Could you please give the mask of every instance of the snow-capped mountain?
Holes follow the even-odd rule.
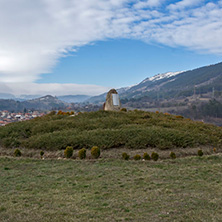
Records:
[[[140,83],[132,87],[120,96],[128,99],[133,98],[140,98],[146,96],[150,97],[155,99],[158,91],[158,95],[164,98],[174,97],[181,96],[187,96],[192,95],[195,86],[197,93],[207,93],[208,91],[212,91],[212,89],[221,91],[222,87],[221,78],[222,80],[222,63],[218,63],[218,64],[207,66],[192,70],[188,71],[168,72],[163,74],[159,74],[152,77],[147,78]]]
[[[127,100],[132,99],[136,100],[137,98],[148,97],[154,100],[157,98],[157,91],[158,93],[158,97],[163,98],[175,98],[179,96],[183,96],[185,97],[193,94],[194,87],[196,88],[196,92],[200,94],[209,92],[213,89],[218,91],[222,91],[222,63],[218,63],[218,64],[207,66],[188,71],[168,72],[162,74],[158,74],[152,77],[148,77],[138,84],[124,89],[119,91],[120,97]],[[90,98],[89,102],[104,102],[106,94],[105,92],[102,97],[100,96]]]

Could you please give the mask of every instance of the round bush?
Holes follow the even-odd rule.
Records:
[[[64,152],[64,156],[67,158],[71,158],[73,154],[73,147],[69,146],[67,146]]]
[[[87,149],[83,148],[79,150],[78,155],[80,159],[85,159],[86,157],[86,150]]]
[[[143,159],[146,160],[150,160],[151,159],[148,153],[144,153],[143,155]]]
[[[56,114],[56,110],[55,112],[54,110],[52,111],[48,114],[48,116],[52,116]]]
[[[134,156],[134,160],[140,160],[141,158],[141,156],[137,154],[137,155]]]
[[[119,111],[126,112],[127,112],[127,109],[125,108],[123,108]]]
[[[158,153],[154,152],[151,154],[151,158],[155,161],[157,161],[159,157]]]
[[[171,158],[174,159],[176,158],[176,154],[173,152],[171,152],[170,155]]]
[[[40,153],[41,159],[43,157],[44,153],[44,151],[40,151]]]
[[[122,159],[127,160],[129,160],[130,156],[125,152],[123,153],[122,154]]]
[[[19,157],[22,155],[21,151],[19,149],[15,149],[14,154],[14,156]]]
[[[100,154],[100,150],[97,146],[93,146],[91,150],[91,154],[93,158],[99,158]]]
[[[200,151],[199,149],[197,153],[198,155],[199,156],[203,156],[203,152],[200,148]]]

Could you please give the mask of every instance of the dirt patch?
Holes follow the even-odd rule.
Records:
[[[125,152],[132,158],[137,154],[141,155],[141,158],[146,151],[150,156],[152,152],[157,152],[159,155],[159,159],[169,159],[170,157],[170,153],[173,152],[177,155],[175,156],[179,158],[190,156],[194,156],[197,155],[197,151],[200,149],[203,151],[204,155],[209,155],[218,153],[222,153],[222,148],[216,148],[208,146],[203,146],[205,147],[185,148],[177,148],[173,149],[161,150],[156,148],[138,149],[116,148],[101,150],[101,158],[108,159],[121,159],[122,157],[122,153]],[[33,158],[37,159],[41,159],[41,157],[40,153],[42,150],[34,149],[29,149],[21,148],[22,156],[23,157]],[[63,159],[64,157],[64,150],[52,151],[44,151],[43,159]],[[6,148],[0,147],[0,156],[14,156],[14,151],[15,149],[10,148]],[[78,159],[78,150],[74,150],[73,154],[72,159]],[[90,150],[87,150],[86,157],[87,159],[91,159],[91,155]]]

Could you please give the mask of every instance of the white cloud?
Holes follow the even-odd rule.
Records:
[[[67,1],[55,0],[40,0],[36,1],[22,0],[0,0],[0,82],[33,82],[39,78],[41,73],[49,73],[61,57],[66,55],[71,51],[77,49],[82,46],[100,40],[105,40],[111,38],[133,38],[140,39],[147,42],[153,42],[167,45],[175,47],[180,46],[195,50],[211,53],[222,54],[222,5],[221,1],[217,1],[206,4],[204,0],[181,0],[167,6],[167,0],[72,0]]]
[[[159,27],[153,35],[153,37],[156,41],[167,45],[176,46],[181,46],[186,47],[190,49],[205,52],[217,54],[222,54],[222,37],[221,39],[222,31],[222,8],[212,4],[208,4],[202,7],[194,9],[187,14],[181,16],[179,12],[175,14],[178,18],[170,22],[163,26]]]
[[[187,7],[192,7],[197,5],[202,2],[204,2],[204,0],[183,0],[178,2],[177,2],[173,4],[170,4],[167,8],[171,10],[181,10]]]
[[[114,15],[115,8],[120,7],[126,1],[110,1],[82,0],[81,2],[74,0],[69,1],[51,0],[27,1],[29,0],[0,0],[0,63],[0,81],[7,82],[29,82],[38,79],[40,73],[48,73],[56,63],[58,59],[71,49],[84,45],[90,42],[103,39],[112,36],[110,32],[108,23],[112,22],[112,18]],[[124,28],[122,24],[127,21],[121,21],[120,28]]]
[[[17,96],[24,95],[49,95],[47,94],[59,96],[62,95],[88,95],[92,96],[101,94],[108,91],[111,88],[95,85],[91,85],[71,84],[65,84],[51,83],[47,84],[27,83],[18,83],[20,84],[14,83],[0,83],[0,93],[5,93],[12,94]]]
[[[161,5],[161,3],[164,1],[162,0],[148,0],[144,1],[141,1],[137,2],[134,6],[135,9],[141,9],[145,8],[154,7]]]

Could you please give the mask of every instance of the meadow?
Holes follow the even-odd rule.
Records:
[[[57,114],[53,112],[45,116],[28,121],[9,124],[0,128],[0,221],[21,221],[25,222],[32,221],[116,221],[189,221],[222,221],[222,213],[221,185],[222,179],[221,173],[222,161],[221,149],[222,145],[222,128],[212,125],[193,121],[180,116],[175,116],[168,113],[155,113],[135,110],[126,112],[106,112],[102,111],[82,113],[77,115]],[[137,153],[142,156],[146,151],[150,156],[152,152],[158,152],[159,156],[158,161],[148,160],[132,160]],[[90,155],[90,149],[94,146],[98,146],[101,150],[101,156],[97,159],[93,159]],[[64,149],[68,146],[74,148],[74,155],[69,159],[64,159]],[[78,159],[78,151],[83,147],[87,149],[85,160]],[[13,157],[16,148],[21,149],[22,157]],[[123,151],[131,156],[128,161],[121,159]],[[204,154],[202,157],[197,156],[198,149],[202,149]],[[176,155],[176,159],[171,159],[169,154],[173,151]],[[45,152],[41,159],[40,152]]]
[[[221,196],[222,190],[222,177],[221,173],[222,161],[222,154],[210,155],[212,156],[178,158],[174,160],[148,161],[127,161],[115,159],[81,160],[45,160],[25,158],[0,157],[0,217],[2,222],[9,221],[24,221],[22,222],[37,221],[123,221],[184,221],[202,221],[222,221],[222,200]]]

